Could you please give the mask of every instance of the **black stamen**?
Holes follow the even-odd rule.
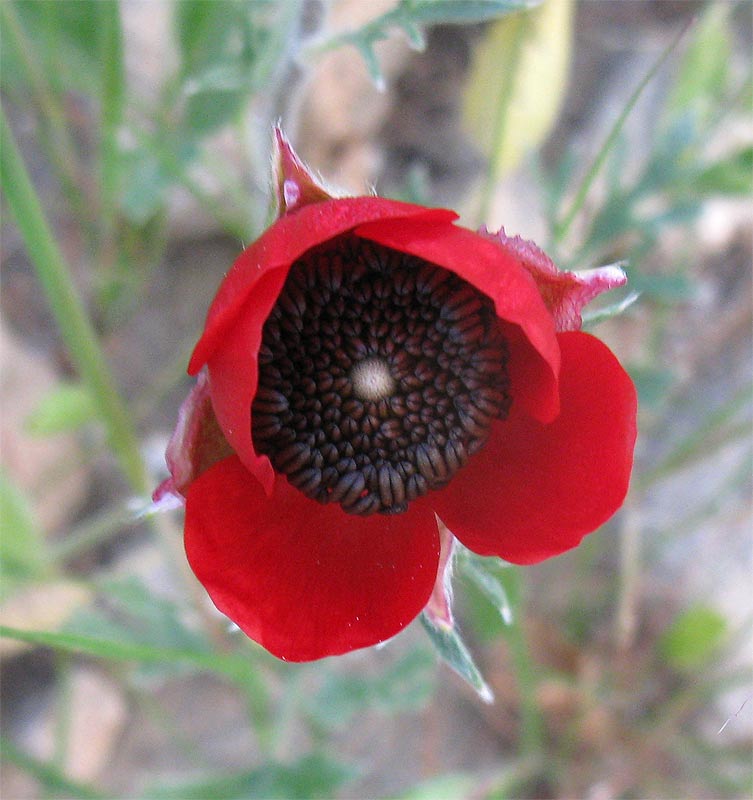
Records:
[[[490,299],[446,269],[349,235],[311,252],[294,263],[280,297],[265,324],[259,356],[259,386],[252,408],[252,433],[257,452],[268,455],[275,470],[287,476],[291,484],[315,501],[339,503],[345,512],[356,514],[405,512],[410,501],[447,484],[453,476],[486,441],[494,419],[505,419],[511,403],[506,365],[508,352]]]

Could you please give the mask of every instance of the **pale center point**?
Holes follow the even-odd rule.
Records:
[[[391,395],[395,388],[395,381],[390,373],[388,364],[384,359],[377,357],[370,357],[353,366],[350,377],[355,394],[362,400],[378,401]]]

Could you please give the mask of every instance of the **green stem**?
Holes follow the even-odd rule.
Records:
[[[519,742],[521,759],[534,762],[539,761],[544,751],[544,722],[539,709],[536,697],[536,676],[523,626],[522,612],[525,599],[522,570],[512,566],[505,573],[507,585],[515,611],[512,623],[505,630],[505,636],[509,649],[518,686],[520,705],[520,733]]]
[[[555,224],[554,237],[555,243],[560,243],[567,233],[575,218],[581,209],[596,177],[601,170],[607,157],[615,144],[629,115],[647,86],[675,48],[694,20],[692,20],[679,31],[636,88],[614,124],[582,182],[568,211],[559,223]]]
[[[111,446],[134,490],[140,493],[147,491],[147,481],[135,434],[128,414],[117,391],[96,335],[75,288],[69,268],[55,240],[45,217],[37,193],[32,184],[3,111],[0,107],[0,183],[26,246],[28,253],[58,324],[64,341],[75,365],[90,392],[108,432]]]
[[[19,750],[11,740],[3,737],[0,741],[0,747],[6,760],[33,777],[42,784],[44,788],[55,794],[79,798],[83,800],[103,800],[107,796],[96,787],[71,780],[66,776],[54,765],[37,759]]]
[[[124,74],[119,6],[118,0],[105,0],[96,5],[99,25],[99,42],[100,62],[102,66],[100,88],[100,110],[101,130],[100,153],[100,255],[108,272],[113,269],[116,258],[116,221],[117,199],[120,186],[120,162],[117,143],[118,128],[121,124],[124,88]]]

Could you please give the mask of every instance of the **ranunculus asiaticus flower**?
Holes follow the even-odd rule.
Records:
[[[373,197],[333,198],[312,177],[277,130],[276,176],[280,214],[274,224],[243,252],[222,281],[188,369],[200,379],[183,406],[167,455],[171,476],[155,494],[176,493],[186,498],[185,543],[189,563],[218,608],[251,637],[280,658],[302,661],[345,652],[386,640],[407,625],[427,604],[439,577],[440,543],[438,523],[472,551],[526,565],[566,551],[607,520],[622,503],[628,486],[636,431],[636,395],[630,378],[604,343],[580,330],[580,307],[599,292],[625,282],[616,267],[582,273],[560,272],[535,245],[503,234],[476,233],[454,224],[456,214]]]

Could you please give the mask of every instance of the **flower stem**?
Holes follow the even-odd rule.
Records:
[[[69,268],[52,234],[4,113],[0,107],[0,183],[25,244],[30,258],[59,326],[61,334],[76,367],[90,392],[108,432],[111,445],[125,474],[136,492],[147,492],[147,481],[135,434],[128,414],[117,391],[95,333],[74,285]]]

